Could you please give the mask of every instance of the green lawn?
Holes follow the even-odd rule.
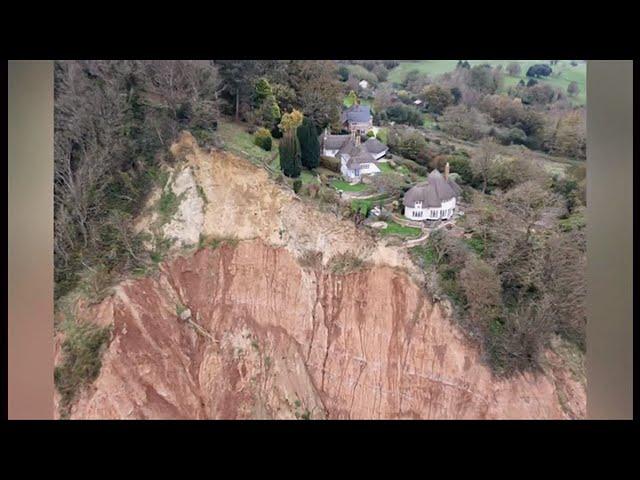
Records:
[[[403,226],[394,222],[387,222],[388,224],[385,229],[381,229],[380,232],[383,235],[394,235],[411,238],[415,238],[419,237],[422,231],[419,228]]]
[[[361,192],[367,190],[368,186],[361,183],[354,184],[352,185],[345,181],[341,180],[334,180],[331,184],[334,188],[345,191],[352,192]]]
[[[266,151],[254,144],[254,136],[245,131],[246,125],[228,121],[219,121],[217,132],[220,137],[225,143],[225,149],[237,155],[247,158],[256,164],[270,163],[273,156],[278,150],[278,141],[274,139],[271,151]],[[276,164],[279,169],[279,162],[277,156],[272,165]]]
[[[349,97],[350,96],[346,95],[343,100],[343,106],[347,108],[348,108],[352,106],[352,102],[349,101]],[[371,106],[372,104],[372,100],[370,99],[363,99],[359,98],[360,104],[362,105],[366,105]]]
[[[361,211],[366,210],[366,212],[370,211],[374,206],[385,202],[388,198],[386,194],[382,194],[371,198],[365,199],[360,199],[352,200],[351,206],[354,211],[360,210]]]
[[[393,167],[390,166],[388,162],[382,162],[377,164],[378,168],[380,169],[382,173],[385,173],[394,172],[394,171]]]
[[[570,101],[578,106],[586,103],[586,64],[579,61],[577,66],[571,66],[569,60],[561,60],[555,65],[551,66],[553,73],[549,78],[538,79],[560,89],[565,93],[570,81],[576,81],[580,90],[579,94]],[[401,61],[399,65],[390,72],[388,81],[395,83],[402,83],[408,72],[415,70],[433,77],[452,71],[456,68],[458,60],[421,60],[419,61]],[[527,81],[526,72],[531,65],[542,63],[548,64],[548,60],[469,60],[471,66],[488,63],[493,66],[502,65],[504,69],[510,62],[515,61],[521,64],[521,75],[517,77],[504,76],[505,81],[504,86],[505,90],[510,86],[517,84],[520,79]]]

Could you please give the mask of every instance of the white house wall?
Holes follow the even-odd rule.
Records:
[[[415,207],[405,207],[405,217],[412,220],[429,220],[448,219],[452,217],[456,207],[456,199],[453,198],[442,203],[440,207],[432,207],[422,208],[417,201]]]

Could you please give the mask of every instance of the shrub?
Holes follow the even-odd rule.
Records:
[[[302,254],[298,259],[299,264],[304,268],[314,270],[318,269],[322,266],[322,262],[323,254],[321,251],[309,250],[305,250]]]
[[[552,68],[545,64],[537,64],[530,67],[527,71],[526,76],[528,77],[532,77],[549,76],[552,72]]]
[[[297,178],[299,179],[295,179],[293,183],[293,189],[296,194],[300,192],[301,189],[303,184],[301,179]]]
[[[169,222],[173,216],[177,212],[179,205],[179,198],[175,194],[170,187],[164,190],[160,198],[158,206],[160,222],[162,224]]]
[[[339,198],[337,192],[333,188],[329,187],[322,187],[319,191],[319,197],[322,202],[330,204],[334,204],[338,202]]]
[[[393,121],[399,124],[406,124],[414,126],[421,126],[423,122],[423,115],[414,107],[401,104],[395,104],[385,110],[385,113],[388,121]]]
[[[375,134],[373,130],[369,130],[366,134],[367,138],[371,138],[375,137]]]
[[[101,356],[110,335],[110,327],[102,327],[89,323],[77,323],[68,319],[63,325],[65,337],[62,347],[63,358],[61,364],[54,369],[54,383],[61,396],[61,417],[67,417],[72,403],[81,389],[95,380],[100,372],[101,364]]]
[[[320,166],[337,173],[340,173],[340,160],[334,157],[326,156],[320,156]]]
[[[473,181],[473,173],[471,165],[471,162],[467,156],[459,154],[455,154],[457,155],[450,156],[448,160],[450,165],[450,171],[457,173],[460,177],[462,183],[469,184]]]
[[[266,151],[270,151],[272,148],[272,137],[271,133],[268,129],[264,128],[259,128],[256,132],[254,136],[254,144]]]
[[[339,78],[342,82],[346,82],[348,79],[349,75],[349,71],[347,67],[343,65],[338,68],[337,73]]]
[[[352,252],[346,252],[344,253],[338,254],[330,259],[329,266],[333,274],[340,275],[344,275],[359,270],[365,266],[365,262]]]
[[[412,160],[400,157],[397,157],[393,159],[398,164],[407,167],[410,171],[418,175],[423,176],[427,176],[429,172],[427,167],[421,165]]]

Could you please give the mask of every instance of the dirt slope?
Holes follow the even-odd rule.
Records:
[[[96,306],[79,306],[78,319],[113,325],[113,335],[98,378],[72,408],[71,418],[573,418],[584,416],[584,385],[574,379],[555,354],[549,354],[547,375],[528,375],[498,382],[482,363],[477,350],[450,321],[441,303],[431,303],[411,277],[396,267],[409,267],[405,252],[377,245],[348,223],[310,208],[270,180],[264,171],[239,158],[219,153],[207,154],[197,149],[189,135],[173,148],[176,155],[183,158],[206,195],[203,220],[196,216],[204,234],[242,239],[236,246],[228,244],[167,260],[156,277],[125,281],[116,288],[115,294]],[[356,251],[376,265],[345,275],[333,275],[327,267],[301,268],[297,256],[306,249],[322,250],[325,264],[336,252]],[[190,309],[193,321],[208,335],[204,335],[175,314],[178,304]]]

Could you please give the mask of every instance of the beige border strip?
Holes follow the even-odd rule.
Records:
[[[587,363],[588,380],[587,395],[587,416],[592,419],[632,419],[633,329],[632,320],[633,230],[633,63],[629,61],[589,61],[587,67],[588,108],[587,115],[587,198],[588,202],[587,227],[587,252],[588,256],[587,277],[588,292]]]
[[[8,61],[8,380],[8,419],[53,419],[53,180],[53,61]]]

